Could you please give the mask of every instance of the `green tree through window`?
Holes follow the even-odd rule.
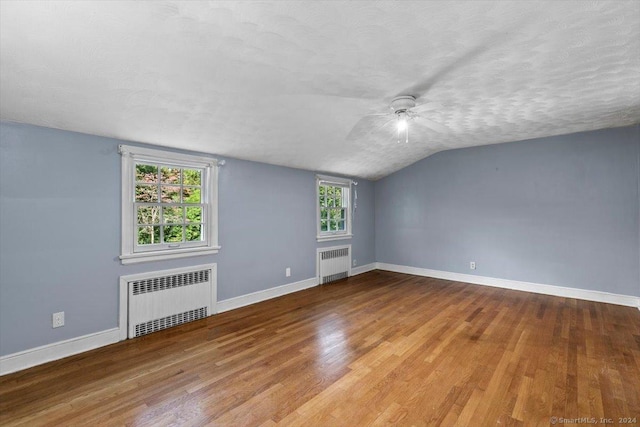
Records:
[[[160,165],[141,163],[136,163],[135,170],[136,179],[135,198],[135,204],[137,223],[137,245],[176,244],[203,240],[204,227],[203,222],[205,205],[202,200],[202,170],[181,168],[167,165]]]
[[[346,189],[340,186],[320,185],[319,190],[320,218],[320,228],[321,232],[334,231],[342,231],[346,229],[346,220],[347,208],[346,198],[343,193]]]

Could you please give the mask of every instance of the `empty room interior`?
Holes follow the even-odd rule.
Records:
[[[190,426],[358,426],[362,425],[457,426],[640,425],[640,1],[11,1],[0,2],[0,424],[7,426],[181,425]]]

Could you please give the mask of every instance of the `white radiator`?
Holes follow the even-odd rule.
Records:
[[[136,275],[121,277],[121,289],[126,282],[127,294],[127,337],[131,338],[140,336],[181,324],[206,317],[214,313],[216,296],[216,266],[213,264],[202,266],[153,272]]]
[[[318,249],[318,258],[317,262],[318,268],[318,273],[319,285],[349,277],[351,272],[351,245],[344,245],[346,246],[341,246]]]

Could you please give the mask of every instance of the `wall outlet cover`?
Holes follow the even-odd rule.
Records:
[[[53,313],[52,318],[52,328],[56,328],[64,326],[65,323],[64,312],[56,312],[58,313]]]

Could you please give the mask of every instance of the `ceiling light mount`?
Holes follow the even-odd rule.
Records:
[[[415,97],[407,95],[408,96],[399,96],[395,98],[391,101],[390,107],[396,114],[398,113],[405,112],[410,109],[416,106],[416,101]]]

